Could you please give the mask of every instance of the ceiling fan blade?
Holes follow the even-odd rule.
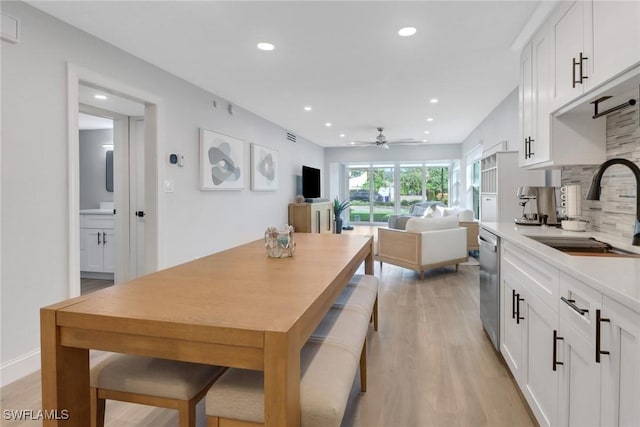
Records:
[[[380,145],[385,149],[390,149],[391,147],[386,143]]]
[[[387,141],[387,143],[395,144],[400,143],[412,142],[417,141],[412,138],[403,138],[401,139],[396,139]]]
[[[426,145],[430,144],[425,142],[419,141],[409,141],[405,142],[397,142],[392,145],[401,146],[410,146],[422,145]]]

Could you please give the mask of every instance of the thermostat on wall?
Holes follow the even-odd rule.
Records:
[[[180,154],[172,153],[169,156],[169,163],[172,164],[176,164],[179,166],[184,166],[184,156]]]

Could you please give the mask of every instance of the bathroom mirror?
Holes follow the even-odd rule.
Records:
[[[106,152],[106,191],[109,192],[113,192],[113,150],[110,150]]]

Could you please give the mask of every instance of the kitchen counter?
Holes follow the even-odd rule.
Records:
[[[496,234],[506,241],[518,246],[557,268],[561,271],[594,288],[603,294],[635,311],[640,313],[640,258],[581,256],[570,255],[526,237],[528,235],[536,235],[578,237],[591,237],[610,244],[615,247],[631,252],[640,254],[640,247],[631,246],[630,241],[621,241],[606,234],[588,231],[584,232],[577,232],[567,231],[560,228],[535,226],[518,226],[513,223],[494,223],[482,222],[481,227]]]

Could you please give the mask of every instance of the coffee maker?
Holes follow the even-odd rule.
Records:
[[[558,225],[558,220],[556,210],[556,196],[555,187],[537,186],[533,187],[519,187],[517,191],[517,196],[523,209],[521,218],[516,218],[515,223],[519,225],[540,225],[544,224],[551,225]],[[526,213],[526,205],[531,202],[535,202],[535,211]]]

